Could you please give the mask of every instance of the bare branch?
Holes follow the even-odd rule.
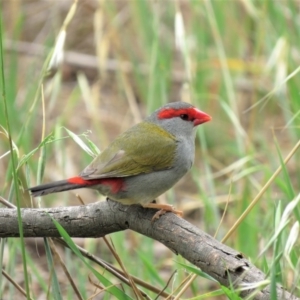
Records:
[[[39,56],[42,57],[46,53],[47,53],[51,50],[40,44],[21,41],[11,40],[5,40],[4,46],[6,50],[11,51],[15,51],[19,53],[23,53],[29,55]],[[64,54],[64,63],[72,66],[75,68],[85,68],[92,69],[96,70],[99,66],[97,57],[92,55],[71,51],[66,51]],[[113,59],[107,59],[103,67],[105,71],[116,71],[120,70],[124,73],[133,73],[133,64],[128,61],[120,61]],[[172,71],[172,77],[175,82],[181,82],[185,80],[185,76],[182,72],[178,71]],[[141,75],[147,75],[149,72],[149,66],[145,64],[139,64],[137,69]]]
[[[254,285],[266,280],[266,275],[247,260],[238,252],[221,243],[188,222],[170,213],[164,215],[158,220],[151,222],[153,215],[156,211],[151,209],[145,209],[139,206],[125,206],[113,201],[105,201],[84,206],[62,207],[36,209],[26,208],[22,209],[24,237],[60,237],[50,217],[58,221],[65,229],[71,237],[100,237],[115,232],[127,229],[132,230],[161,242],[175,253],[179,254],[196,266],[214,278],[223,285],[229,287],[232,282],[236,288],[241,288],[241,296],[245,297],[256,291]],[[0,237],[18,237],[19,235],[16,209],[6,208],[0,210]],[[270,285],[257,292],[253,299],[270,299]],[[278,286],[277,291],[277,299],[299,299]]]

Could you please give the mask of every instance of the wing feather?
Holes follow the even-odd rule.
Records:
[[[149,122],[143,122],[133,127],[116,138],[108,148],[107,148],[97,157],[92,162],[80,175],[83,179],[91,179],[115,177],[125,177],[167,169],[172,168],[175,155],[176,147],[176,139],[174,136],[158,126]]]

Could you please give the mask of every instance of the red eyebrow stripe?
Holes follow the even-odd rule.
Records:
[[[198,111],[192,107],[191,108],[183,109],[178,109],[168,108],[164,109],[159,112],[158,117],[160,119],[167,119],[175,117],[178,117],[183,114],[187,114],[189,118],[189,120],[193,120],[197,118],[198,116]]]

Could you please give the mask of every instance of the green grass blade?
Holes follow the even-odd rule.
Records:
[[[62,300],[62,296],[60,288],[58,281],[57,275],[56,273],[53,259],[50,246],[47,238],[44,238],[44,242],[46,253],[47,260],[48,264],[49,271],[51,278],[52,291],[51,294],[52,294],[54,299],[57,300]]]
[[[0,53],[1,59],[0,57],[1,71],[1,81],[2,97],[4,105],[4,115],[6,122],[7,130],[9,138],[9,146],[11,153],[11,161],[12,171],[14,186],[14,190],[16,198],[17,206],[18,224],[20,236],[20,243],[23,263],[23,267],[25,284],[26,289],[27,299],[31,299],[30,294],[29,281],[27,265],[26,260],[26,254],[24,238],[23,233],[23,229],[21,212],[20,203],[21,203],[19,190],[18,185],[18,177],[16,169],[17,165],[15,154],[13,149],[13,145],[11,133],[10,121],[7,103],[6,94],[6,86],[4,70],[4,61],[3,44],[2,46],[3,40],[2,13],[1,12],[0,19]]]
[[[56,227],[60,234],[64,239],[70,248],[82,261],[91,271],[100,282],[107,288],[106,290],[113,295],[119,299],[132,299],[132,298],[118,288],[111,282],[106,278],[98,272],[89,264],[86,261],[78,249],[75,244],[65,230],[56,220],[52,219]]]
[[[200,269],[190,265],[184,264],[179,262],[175,262],[185,268],[189,271],[193,273],[198,275],[199,276],[207,279],[214,282],[218,282],[215,279],[206,273],[204,272]]]

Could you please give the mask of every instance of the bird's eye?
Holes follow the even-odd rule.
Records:
[[[189,118],[188,114],[181,114],[180,117],[182,120],[188,121],[189,119]]]

